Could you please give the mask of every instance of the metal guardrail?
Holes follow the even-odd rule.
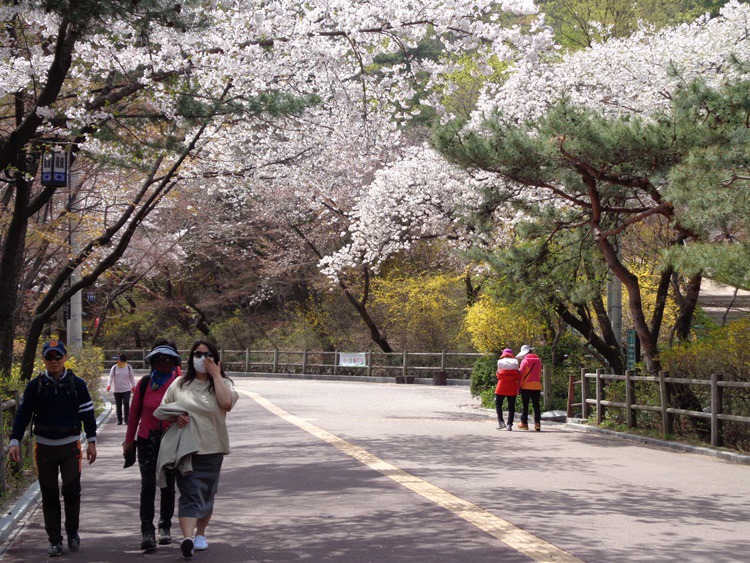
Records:
[[[399,377],[419,376],[425,372],[443,372],[457,379],[469,379],[476,359],[484,354],[442,351],[438,352],[365,352],[366,366],[351,366],[341,365],[342,351],[286,350],[239,350],[221,349],[222,364],[227,371],[239,371],[249,373],[288,373],[311,374],[354,375],[372,376],[377,375]],[[150,352],[149,348],[139,350],[105,350],[104,355],[111,363],[118,354],[123,353],[134,368],[146,368],[143,358]],[[189,351],[180,349],[180,353],[184,358]]]
[[[710,380],[669,377],[668,372],[659,372],[658,377],[650,376],[638,376],[629,370],[623,375],[606,374],[600,369],[593,373],[588,373],[583,368],[579,379],[571,375],[569,379],[568,398],[568,417],[573,416],[574,407],[581,407],[583,418],[590,418],[592,405],[595,409],[597,426],[603,422],[606,408],[616,408],[625,409],[628,428],[635,428],[637,424],[637,411],[657,412],[661,414],[662,424],[662,431],[665,436],[674,433],[674,415],[686,416],[710,421],[711,445],[717,447],[723,444],[722,421],[750,423],[750,417],[723,413],[723,390],[728,389],[736,389],[750,391],[750,382],[722,381],[720,374],[712,374]],[[672,406],[673,385],[693,385],[710,387],[710,406],[708,412],[680,409]],[[637,404],[635,382],[646,382],[658,384],[659,405]],[[606,381],[625,381],[625,402],[606,400]],[[595,392],[592,398],[589,381],[595,381]],[[580,387],[580,402],[575,402],[576,387]]]

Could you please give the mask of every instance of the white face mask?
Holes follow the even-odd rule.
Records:
[[[204,365],[205,356],[200,358],[194,358],[193,361],[193,365],[196,371],[200,373],[207,373],[207,369]]]

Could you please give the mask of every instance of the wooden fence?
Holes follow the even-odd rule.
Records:
[[[458,379],[469,379],[475,362],[483,354],[440,351],[442,352],[410,352],[406,351],[391,353],[369,351],[360,353],[364,356],[364,365],[358,366],[342,365],[341,358],[351,353],[339,351],[283,350],[228,350],[221,350],[222,363],[226,371],[253,373],[315,374],[396,377],[433,377],[434,372],[442,372],[448,377]],[[141,350],[104,350],[109,366],[117,354],[122,353],[126,355],[129,363],[136,368],[147,368],[143,359],[149,352],[148,348]],[[180,354],[185,358],[189,350],[181,350]]]
[[[14,398],[6,401],[0,402],[0,495],[5,495],[7,487],[7,476],[9,471],[12,473],[18,473],[25,459],[30,460],[33,454],[33,444],[31,434],[31,424],[28,428],[21,443],[22,463],[17,463],[9,462],[7,455],[9,446],[6,442],[6,437],[9,433],[15,417],[17,406],[20,401],[21,391],[14,391]]]
[[[724,413],[723,390],[732,389],[750,392],[750,382],[722,381],[721,376],[713,373],[710,380],[669,377],[668,372],[659,372],[658,377],[650,376],[638,376],[629,371],[622,375],[605,374],[602,369],[590,374],[583,368],[579,379],[570,375],[568,393],[568,418],[572,417],[574,409],[580,406],[583,418],[590,418],[593,405],[597,426],[603,422],[606,408],[617,408],[624,409],[628,428],[637,428],[637,411],[648,411],[661,414],[662,432],[665,437],[674,433],[674,421],[676,415],[692,417],[710,421],[711,445],[717,447],[723,445],[722,421],[750,423],[750,417]],[[710,406],[704,411],[688,410],[672,407],[674,385],[710,386]],[[636,382],[644,382],[658,385],[659,405],[638,404],[636,396]],[[605,384],[610,381],[625,381],[625,402],[606,400],[607,390]],[[591,380],[596,384],[593,396],[590,387]],[[580,386],[580,393],[575,392]],[[576,403],[576,396],[580,397]]]

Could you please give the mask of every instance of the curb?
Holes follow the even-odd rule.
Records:
[[[0,520],[0,542],[4,543],[20,530],[16,525],[37,506],[41,495],[38,481],[35,481],[26,491],[22,496],[4,516]],[[99,429],[111,412],[112,408],[112,404],[108,401],[104,401],[104,409],[97,419],[97,429]],[[0,549],[0,557],[4,553],[8,546],[7,544]]]
[[[592,433],[596,433],[638,443],[678,452],[709,456],[733,463],[746,465],[750,465],[750,455],[746,455],[707,447],[697,446],[686,444],[655,438],[594,427],[588,425],[575,422],[566,422],[565,426],[575,431]]]

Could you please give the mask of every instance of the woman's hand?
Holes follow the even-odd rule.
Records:
[[[184,428],[189,422],[189,415],[187,414],[182,414],[177,417],[176,421],[178,425],[180,428]]]
[[[221,362],[216,363],[213,358],[204,357],[204,367],[206,368],[207,372],[214,380],[221,379],[221,370],[220,366]]]
[[[122,443],[123,449],[123,454],[125,454],[130,450],[132,450],[134,446],[134,442],[124,442]]]

